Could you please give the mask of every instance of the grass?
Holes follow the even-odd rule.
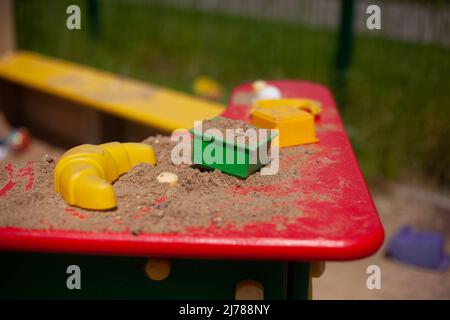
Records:
[[[100,1],[100,33],[98,37],[91,35],[86,13],[87,9],[85,1],[48,0],[44,1],[18,1],[16,7],[18,48],[40,52],[185,91],[190,91],[193,78],[198,75],[208,75],[220,81],[229,92],[236,84],[259,78],[292,78],[310,80],[331,86],[334,78],[334,61],[337,37],[335,32],[311,28],[299,25],[228,16],[216,13],[204,13],[193,10],[177,9],[154,4],[146,5],[107,1]],[[407,43],[359,34],[355,39],[352,63],[348,75],[348,80],[340,107],[353,144],[364,173],[369,180],[396,178],[400,176],[425,176],[446,186],[450,181],[450,146],[448,73],[450,74],[449,50],[435,46]],[[70,31],[65,27],[66,9],[69,4],[79,4],[82,11],[82,30]]]

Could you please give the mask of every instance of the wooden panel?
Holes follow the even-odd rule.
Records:
[[[99,112],[79,105],[63,99],[57,98],[37,91],[22,88],[20,95],[19,105],[20,111],[20,124],[29,128],[33,135],[43,138],[49,142],[60,146],[69,147],[79,144],[86,143],[101,143],[101,121]]]
[[[6,53],[12,53],[15,48],[15,21],[13,11],[13,4],[11,0],[1,0],[0,3],[0,56]]]

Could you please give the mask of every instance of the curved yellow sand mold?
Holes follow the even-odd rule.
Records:
[[[116,199],[114,190],[111,183],[134,166],[142,162],[156,165],[156,156],[152,147],[146,144],[140,143],[126,143],[112,142],[99,145],[84,144],[73,148],[64,153],[58,162],[55,169],[54,176],[54,181],[55,191],[61,194],[64,200],[71,205],[75,205],[85,209],[100,210],[110,209],[116,207]]]

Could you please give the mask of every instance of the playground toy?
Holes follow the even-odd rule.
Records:
[[[228,299],[243,296],[241,281],[248,280],[260,284],[263,291],[253,290],[267,299],[306,299],[311,296],[311,277],[323,273],[323,265],[316,265],[310,261],[361,259],[377,251],[383,240],[383,229],[355,158],[330,92],[321,85],[300,81],[272,81],[289,98],[304,97],[322,102],[324,108],[318,123],[322,128],[317,132],[321,148],[313,148],[315,153],[309,156],[312,161],[302,161],[304,154],[288,150],[286,161],[290,169],[301,174],[260,188],[229,187],[231,192],[236,194],[258,192],[265,200],[276,199],[285,194],[289,195],[293,207],[303,214],[291,221],[282,222],[283,228],[277,228],[276,223],[251,222],[241,229],[233,225],[224,228],[216,226],[183,229],[177,233],[156,233],[121,231],[107,231],[87,232],[60,228],[40,229],[25,227],[0,227],[0,249],[10,251],[2,253],[5,257],[0,274],[0,281],[5,289],[0,292],[0,297],[57,298],[115,298]],[[233,92],[228,109],[223,113],[223,117],[250,122],[252,103],[234,103],[236,95],[252,95],[252,83],[238,86]],[[71,264],[83,266],[83,273],[91,275],[81,291],[67,290],[64,285],[66,280],[64,270]],[[170,265],[147,263],[149,257],[170,257]],[[162,266],[160,275],[169,274],[164,280],[154,281],[159,277],[151,276],[155,265]],[[17,184],[3,196],[7,197],[16,192],[32,192],[20,189],[21,184]],[[21,265],[34,265],[33,270],[20,268]],[[11,179],[22,179],[12,172]],[[319,199],[314,194],[323,194],[327,196]],[[80,219],[80,223],[89,223],[89,219]],[[266,206],[256,200],[255,206]],[[118,257],[112,255],[124,255],[129,257]]]
[[[404,226],[396,233],[388,244],[387,255],[401,262],[433,269],[439,269],[443,270],[447,269],[450,263],[450,257],[445,252],[445,241],[443,235],[437,233],[421,231],[419,232],[414,232],[410,226]]]
[[[322,111],[322,106],[320,102],[316,100],[303,98],[284,98],[280,99],[267,99],[255,101],[251,110],[252,115],[257,109],[264,108],[272,108],[278,106],[287,106],[310,112],[314,117],[318,117]]]
[[[285,147],[298,145],[318,142],[315,131],[314,114],[318,115],[321,110],[319,106],[299,100],[293,99],[280,99],[278,100],[264,100],[256,102],[256,107],[253,111],[251,119],[251,123],[256,126],[262,128],[279,129],[279,135],[278,139],[279,147]],[[309,111],[304,111],[306,109]]]
[[[224,90],[222,86],[215,80],[209,77],[205,76],[199,76],[194,79],[193,88],[193,92],[197,95],[205,98],[214,100],[218,101],[224,98]]]
[[[260,141],[255,127],[248,126],[246,131],[242,128],[235,129],[236,135],[244,136],[248,133],[252,132],[256,135],[257,143],[252,144],[244,142],[250,140],[248,136],[243,139],[244,144],[238,139],[228,140],[224,134],[220,137],[204,131],[199,131],[199,127],[194,127],[191,131],[193,134],[193,147],[192,151],[193,159],[193,163],[198,165],[207,169],[216,169],[228,174],[241,178],[246,178],[266,164],[260,156],[260,149],[268,151],[271,141],[276,137],[276,133],[272,132],[268,133],[265,140]],[[217,123],[225,119],[220,116],[210,120]],[[207,159],[208,155],[213,159]]]
[[[82,208],[96,210],[104,210],[116,207],[116,199],[114,190],[110,183],[136,165],[142,162],[156,165],[156,158],[155,153],[150,145],[139,143],[124,143],[112,142],[99,145],[89,145],[87,144],[75,147],[65,152],[58,162],[54,174],[54,183],[55,191],[59,193],[67,203],[78,206]]]
[[[30,143],[30,135],[27,129],[25,128],[13,128],[9,133],[7,139],[6,138],[6,143],[10,149],[17,152],[18,151],[22,151],[28,148],[28,147]]]
[[[10,152],[20,152],[24,151],[29,147],[31,138],[29,133],[27,129],[23,127],[14,128],[10,126],[0,109],[0,160],[4,159]]]
[[[30,134],[26,128],[12,128],[8,133],[5,139],[0,138],[0,160],[2,160],[11,152],[21,152],[25,150],[29,147],[30,141]]]
[[[282,98],[282,94],[279,88],[273,85],[268,84],[266,81],[260,80],[258,80],[252,83],[254,94],[254,101],[269,99],[280,99]]]

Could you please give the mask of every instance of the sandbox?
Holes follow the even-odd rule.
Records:
[[[91,254],[115,254],[137,256],[153,256],[206,258],[290,260],[298,261],[319,260],[345,260],[365,257],[376,251],[383,241],[383,230],[368,190],[360,171],[330,92],[324,86],[298,81],[271,81],[279,87],[286,98],[303,97],[320,101],[324,109],[315,123],[318,143],[281,148],[279,172],[275,175],[262,176],[257,171],[244,180],[216,171],[209,171],[187,164],[174,166],[170,161],[171,143],[168,136],[154,136],[144,140],[156,150],[158,161],[156,166],[140,164],[117,179],[113,184],[117,197],[117,208],[104,211],[88,211],[68,204],[53,189],[53,169],[57,160],[45,156],[39,161],[27,163],[6,163],[0,170],[0,249]],[[222,117],[250,122],[252,84],[246,84],[236,88]],[[161,172],[174,172],[180,179],[175,187],[159,184],[156,178]]]
[[[171,142],[168,136],[148,137],[144,142],[152,146],[157,154],[158,162],[156,166],[141,163],[113,183],[118,203],[115,209],[100,211],[85,210],[75,206],[69,206],[53,188],[53,171],[57,160],[49,156],[43,156],[42,160],[30,163],[14,164],[15,168],[27,168],[34,176],[18,180],[14,189],[3,191],[0,206],[0,226],[36,229],[52,229],[78,231],[99,231],[128,232],[134,235],[145,233],[178,233],[190,228],[205,228],[212,225],[218,228],[228,228],[241,229],[247,224],[262,222],[274,223],[277,229],[282,230],[286,224],[302,215],[301,201],[305,194],[286,191],[286,184],[294,182],[308,166],[320,167],[333,161],[326,156],[316,155],[321,149],[319,145],[312,145],[281,149],[280,154],[280,172],[275,175],[261,175],[258,171],[245,180],[215,171],[202,170],[194,165],[183,164],[175,165],[171,162],[170,153],[176,142]],[[156,178],[161,172],[174,172],[179,178],[177,185],[173,187],[158,182]],[[307,195],[323,202],[335,201],[329,195],[318,192]],[[9,177],[6,170],[1,170],[0,175],[0,185],[7,185]],[[267,197],[268,190],[277,190],[275,196]]]

